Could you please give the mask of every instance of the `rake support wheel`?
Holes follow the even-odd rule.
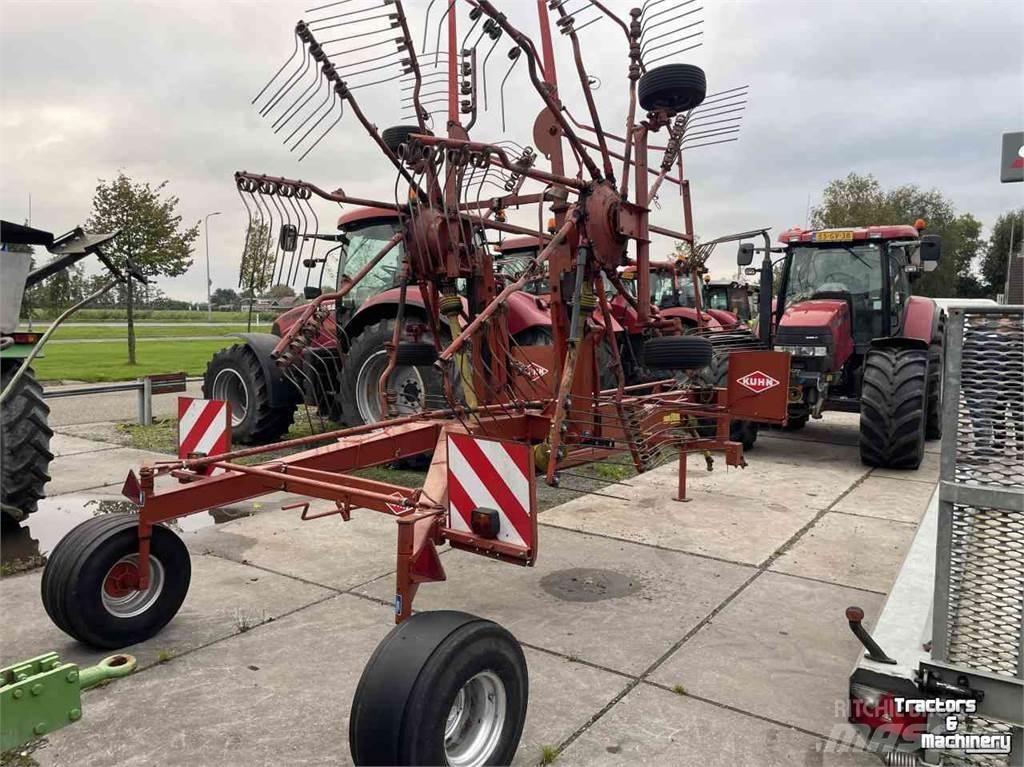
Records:
[[[648,339],[644,345],[643,354],[645,367],[658,370],[695,370],[707,367],[712,362],[713,347],[707,339],[695,336],[661,336]]]
[[[422,129],[417,125],[400,125],[387,128],[382,131],[381,137],[385,145],[393,152],[397,154],[400,146],[408,142],[410,136],[415,134],[424,135],[432,135],[431,131]]]
[[[677,113],[690,110],[701,104],[705,100],[707,86],[705,72],[699,67],[687,64],[668,64],[648,70],[640,79],[637,88],[637,95],[640,105],[649,112],[661,110]]]

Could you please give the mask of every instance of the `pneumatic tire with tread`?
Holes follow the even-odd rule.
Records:
[[[74,638],[90,646],[107,649],[121,648],[151,638],[175,616],[184,600],[190,583],[191,565],[187,548],[177,535],[162,525],[152,527],[151,557],[156,560],[162,574],[159,588],[137,615],[118,615],[105,605],[104,594],[112,568],[138,554],[138,517],[133,514],[111,514],[92,518],[72,529],[57,545],[49,557],[41,581],[41,595],[45,610],[56,626]]]
[[[387,128],[382,131],[381,137],[386,146],[393,152],[397,153],[400,146],[408,142],[409,137],[414,134],[421,135],[432,135],[431,131],[422,129],[417,125],[400,125]]]
[[[436,611],[415,614],[393,629],[380,643],[367,663],[356,689],[350,715],[349,739],[353,762],[358,765],[441,765],[450,763],[446,745],[446,729],[455,699],[468,681],[481,674],[489,674],[500,681],[505,704],[505,717],[489,753],[482,755],[481,764],[510,764],[517,748],[525,720],[529,690],[526,660],[519,643],[506,629],[491,621],[457,611]]]
[[[49,448],[53,432],[48,425],[49,408],[43,399],[41,387],[30,367],[20,378],[11,393],[3,402],[0,418],[0,440],[2,444],[2,514],[14,521],[20,521],[37,510],[39,500],[45,497],[45,485],[50,479],[48,468],[53,456]],[[20,366],[21,360],[4,360],[0,377],[0,391],[4,390]]]
[[[926,440],[936,440],[942,438],[942,405],[943,391],[944,357],[943,345],[945,321],[943,317],[939,322],[937,338],[933,340],[929,347],[928,378],[928,393],[926,431]]]
[[[650,69],[640,78],[637,88],[637,97],[641,106],[649,112],[664,109],[676,113],[692,109],[702,103],[706,95],[706,75],[701,68],[693,65],[676,63],[660,66]]]
[[[870,466],[900,469],[917,469],[923,458],[924,451],[928,379],[928,350],[924,348],[887,347],[870,349],[865,359],[861,398],[860,425],[860,455],[863,463]]]
[[[288,431],[292,423],[296,409],[295,404],[274,407],[270,401],[270,384],[254,351],[247,344],[236,344],[214,354],[207,366],[202,385],[203,396],[208,399],[227,398],[218,396],[215,385],[220,375],[234,375],[243,384],[247,402],[240,405],[238,401],[231,401],[233,417],[239,415],[244,408],[244,416],[241,421],[232,425],[232,444],[263,444],[276,441]]]
[[[644,367],[657,370],[698,370],[706,367],[711,363],[713,350],[711,343],[705,338],[693,336],[661,336],[648,339],[643,348]]]

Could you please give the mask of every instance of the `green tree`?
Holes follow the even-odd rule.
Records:
[[[1003,293],[1006,281],[1008,261],[1012,241],[1013,254],[1020,256],[1024,251],[1024,207],[1005,213],[998,217],[993,227],[986,251],[981,263],[981,273],[990,297]]]
[[[214,306],[234,306],[240,303],[240,297],[234,290],[226,288],[219,288],[211,294],[211,304]]]
[[[275,298],[294,297],[296,294],[293,288],[284,284],[278,284],[271,287],[267,293],[268,297]]]
[[[191,265],[192,244],[199,234],[199,222],[188,228],[181,229],[182,218],[175,212],[180,199],[165,192],[168,181],[153,185],[148,182],[135,182],[122,171],[111,181],[99,180],[93,199],[93,211],[86,227],[91,231],[104,232],[119,231],[119,236],[103,247],[105,252],[117,263],[123,264],[130,258],[148,278],[181,276]],[[134,321],[135,283],[129,279],[121,289],[127,317],[129,364],[136,364]]]
[[[922,276],[915,284],[914,292],[923,295],[950,297],[959,296],[975,289],[977,278],[972,274],[973,265],[982,252],[981,223],[969,213],[958,214],[952,202],[936,189],[924,190],[916,185],[908,184],[885,190],[873,175],[864,176],[852,173],[845,178],[833,180],[825,187],[821,204],[812,209],[811,224],[816,228],[911,223],[921,217],[927,224],[926,233],[942,235],[942,257],[937,269]]]
[[[250,222],[247,232],[240,270],[241,274],[240,285],[244,287],[242,297],[260,295],[271,287],[274,275],[276,249],[272,247],[269,224]]]

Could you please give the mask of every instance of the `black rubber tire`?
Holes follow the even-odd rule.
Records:
[[[422,129],[417,125],[401,125],[389,127],[383,130],[381,134],[382,139],[386,146],[393,152],[397,153],[400,146],[408,141],[410,135],[433,135],[431,131]]]
[[[164,580],[160,593],[144,611],[133,617],[118,617],[107,610],[102,601],[102,591],[107,574],[118,560],[138,551],[138,520],[135,514],[112,514],[89,519],[71,530],[57,545],[49,556],[41,581],[41,595],[45,610],[56,626],[74,638],[90,646],[106,649],[121,648],[149,639],[161,630],[177,613],[186,596],[190,582],[191,566],[187,547],[175,533],[160,524],[152,529],[151,556],[159,561],[163,568]]]
[[[702,385],[723,388],[728,388],[728,354],[719,353],[714,355],[709,365],[698,374],[697,379]],[[753,450],[759,431],[758,423],[754,422],[733,419],[730,424],[730,440],[741,443],[745,451]],[[698,432],[703,436],[715,436],[715,424],[713,420],[702,419]]]
[[[248,402],[245,417],[232,427],[232,444],[266,444],[280,439],[289,429],[293,421],[296,409],[296,404],[275,407],[270,404],[270,386],[255,352],[247,344],[236,344],[214,354],[207,366],[202,387],[204,398],[214,398],[214,382],[218,374],[227,369],[233,370],[242,381],[246,391]],[[238,412],[236,402],[232,402],[233,412]]]
[[[646,111],[666,110],[676,113],[693,109],[705,100],[707,86],[705,73],[701,68],[693,65],[676,63],[660,66],[649,70],[640,78],[637,88],[637,96],[640,104]]]
[[[712,361],[712,345],[706,338],[692,336],[662,336],[650,338],[646,341],[643,348],[644,366],[651,369],[662,370],[697,370],[707,367]]]
[[[342,366],[340,388],[340,392],[344,424],[351,427],[364,425],[368,422],[360,412],[356,397],[356,390],[359,371],[374,353],[384,350],[385,344],[393,340],[394,320],[384,320],[367,327],[352,341]],[[444,396],[444,388],[441,374],[435,367],[417,368],[425,390],[422,394],[427,398],[429,410],[430,404],[440,402]]]
[[[789,417],[786,423],[782,428],[785,431],[798,431],[804,428],[809,420],[809,416],[804,415],[797,417]]]
[[[0,440],[2,444],[2,514],[14,521],[20,521],[37,510],[39,500],[45,497],[45,486],[50,480],[47,468],[54,457],[49,448],[53,432],[48,425],[49,408],[42,396],[42,389],[30,367],[16,384],[15,388],[3,403],[0,415]],[[21,360],[11,359],[3,362],[0,378],[0,391],[4,390],[20,365]]]
[[[937,440],[942,438],[942,412],[944,361],[944,355],[943,342],[945,321],[942,317],[939,321],[938,335],[929,347],[928,370],[928,390],[926,428],[925,436],[926,440]]]
[[[413,342],[406,341],[398,344],[395,355],[396,365],[405,365],[421,367],[430,367],[437,359],[437,350],[432,342],[419,341]]]
[[[870,466],[900,469],[917,469],[923,459],[924,451],[927,393],[928,350],[921,348],[905,348],[891,347],[870,349],[865,359],[861,398],[860,427],[860,455],[863,463]]]
[[[377,647],[363,671],[351,707],[349,737],[352,758],[356,765],[447,765],[444,737],[445,721],[457,693],[470,678],[483,671],[492,671],[504,684],[507,713],[499,740],[485,762],[489,765],[510,765],[521,738],[528,702],[528,669],[520,644],[506,629],[491,621],[457,611],[436,611],[416,614],[392,630]]]

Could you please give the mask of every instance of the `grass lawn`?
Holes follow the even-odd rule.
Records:
[[[132,380],[150,374],[185,371],[189,375],[201,375],[213,353],[230,344],[230,339],[220,340],[200,340],[170,341],[165,343],[147,342],[137,344],[137,364],[132,366],[127,363],[127,348],[124,342],[49,345],[44,349],[45,357],[36,360],[33,365],[38,379],[43,381],[70,380],[93,382]]]
[[[194,337],[213,336],[226,336],[236,333],[248,332],[246,324],[200,325],[183,324],[179,326],[135,326],[136,338]],[[59,327],[51,337],[50,341],[58,341],[88,339],[119,339],[127,341],[127,328],[118,326],[107,327],[87,326],[67,324]],[[270,325],[258,325],[254,324],[251,332],[270,333]]]

